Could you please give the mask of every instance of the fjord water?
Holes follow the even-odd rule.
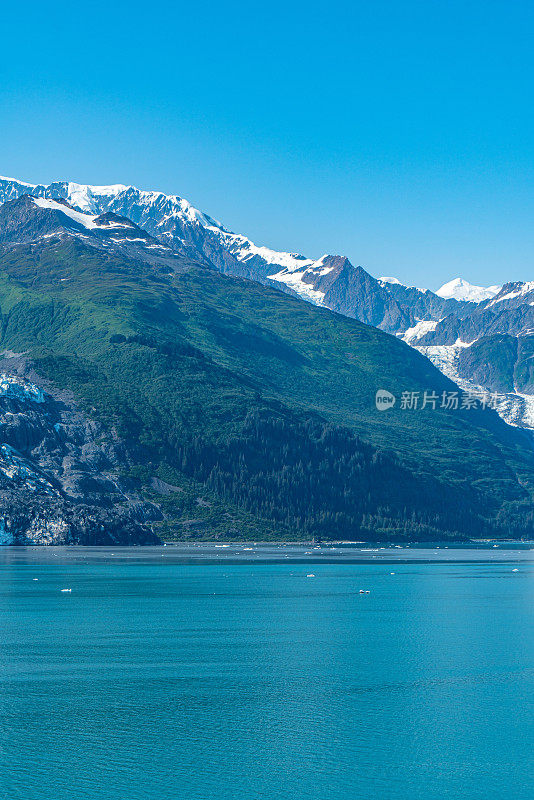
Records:
[[[316,800],[475,798],[531,798],[534,766],[534,552],[527,550],[312,551],[278,548],[228,551],[169,547],[120,551],[4,548],[0,554],[1,709],[0,714],[0,796],[14,800],[152,800],[309,799]]]

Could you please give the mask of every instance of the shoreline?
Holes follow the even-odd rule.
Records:
[[[370,550],[404,550],[408,549],[431,550],[458,549],[485,549],[503,547],[519,547],[527,549],[534,546],[534,539],[480,539],[458,540],[410,541],[399,543],[391,540],[361,541],[336,540],[321,542],[276,540],[272,541],[232,540],[223,542],[215,540],[163,540],[159,543],[147,545],[139,544],[95,544],[87,545],[75,543],[61,544],[42,544],[38,543],[4,544],[0,543],[0,552],[12,549],[33,549],[38,550],[67,549],[77,549],[86,551],[99,550],[135,551],[144,550],[159,550],[166,548],[198,549],[203,548],[217,550],[225,550],[229,548],[244,550],[288,548],[292,549],[305,548],[317,551],[351,549],[363,551]]]
[[[428,549],[433,549],[447,547],[463,547],[471,545],[512,545],[516,544],[529,545],[534,545],[534,539],[484,539],[450,540],[445,539],[430,541],[412,541],[400,543],[389,540],[357,541],[337,540],[318,542],[286,540],[257,541],[233,540],[221,542],[220,540],[162,540],[163,546],[190,546],[236,547],[248,546],[259,547],[311,547],[315,548],[342,547],[382,547],[394,549],[413,547]]]
[[[286,550],[300,556],[326,555],[333,552],[378,553],[395,553],[400,555],[400,551],[426,551],[433,552],[449,550],[480,550],[519,549],[527,551],[534,549],[534,539],[512,539],[502,540],[485,539],[483,540],[418,542],[414,541],[400,544],[388,541],[362,542],[337,541],[317,543],[288,541],[239,541],[221,542],[216,540],[206,541],[164,541],[158,544],[142,545],[102,544],[86,545],[74,543],[68,544],[41,544],[37,543],[15,544],[0,544],[0,552],[13,551],[44,551],[63,550],[86,552],[130,552],[149,551],[160,552],[164,550],[170,552],[178,550],[196,552],[203,550],[221,554],[235,552],[241,555],[254,552]]]

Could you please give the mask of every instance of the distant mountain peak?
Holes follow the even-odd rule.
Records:
[[[394,277],[387,276],[383,276],[377,279],[383,283],[397,285],[403,285],[401,281],[398,278]]]
[[[119,184],[103,186],[97,186],[87,185],[70,182],[68,184],[68,196],[71,202],[81,210],[90,213],[94,213],[97,209],[95,202],[95,196],[115,196],[131,188],[125,185]]]
[[[446,283],[435,292],[438,296],[445,299],[455,299],[460,301],[481,302],[494,297],[501,291],[501,286],[494,285],[487,287],[483,287],[471,284],[463,278],[458,277]]]

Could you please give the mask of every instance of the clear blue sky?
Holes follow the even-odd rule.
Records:
[[[0,173],[36,182],[67,179],[90,183],[124,183],[176,193],[260,244],[319,256],[324,252],[343,253],[375,274],[396,275],[407,282],[434,288],[457,274],[481,284],[534,278],[534,54],[534,5],[530,2],[434,0],[394,2],[277,2],[142,2],[28,2],[2,7],[2,56],[0,70]]]

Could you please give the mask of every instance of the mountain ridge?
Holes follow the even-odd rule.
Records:
[[[65,198],[82,211],[94,214],[102,213],[103,207],[112,204],[124,208],[128,201],[166,207],[166,214],[191,223],[197,223],[207,230],[214,232],[221,236],[221,243],[234,258],[244,264],[249,263],[249,269],[255,264],[258,274],[269,271],[269,265],[281,267],[284,273],[302,271],[313,266],[318,267],[320,263],[328,254],[319,259],[310,258],[294,252],[276,251],[264,246],[255,245],[248,237],[231,231],[214,218],[196,208],[184,198],[178,195],[170,195],[158,190],[142,190],[132,185],[119,184],[103,185],[82,184],[69,181],[58,181],[47,184],[34,184],[7,177],[0,176],[0,200],[4,202],[10,199],[14,199],[29,190],[38,196],[48,196],[52,194]],[[497,288],[492,286],[485,289],[470,284],[463,279],[458,278],[448,282],[452,284],[459,281],[466,287],[486,292]],[[445,284],[433,294],[438,295],[450,284]],[[403,285],[398,279],[394,279],[397,284],[407,289],[415,288]],[[452,296],[452,299],[466,300],[470,298]],[[262,277],[272,279],[276,272]],[[391,279],[373,278],[385,282]],[[135,220],[131,213],[128,218]],[[451,299],[450,295],[443,299]]]
[[[376,392],[386,388],[400,398],[403,392],[455,393],[456,387],[415,350],[376,328],[297,299],[260,283],[229,275],[174,251],[175,269],[146,258],[145,237],[127,247],[101,246],[98,217],[82,232],[64,211],[26,197],[4,203],[0,222],[0,345],[6,352],[25,353],[39,386],[44,380],[56,391],[72,392],[81,412],[130,455],[120,483],[157,508],[162,517],[152,525],[162,538],[438,538],[529,531],[532,524],[531,499],[534,488],[534,455],[527,439],[504,424],[492,410],[432,407],[409,411],[399,404],[385,414],[376,407]],[[29,234],[24,244],[5,237],[7,230],[16,230],[20,218]],[[46,468],[46,457],[39,444],[28,452],[37,470]],[[61,229],[50,236],[40,227],[45,213]]]
[[[457,360],[458,343],[472,345],[481,337],[496,335],[527,336],[533,328],[528,283],[505,284],[495,295],[496,287],[474,287],[461,279],[454,279],[452,290],[445,285],[439,290],[445,297],[431,291],[403,285],[398,279],[376,279],[360,266],[355,266],[344,256],[326,255],[316,260],[292,252],[280,252],[257,246],[245,236],[233,233],[213,218],[195,208],[181,197],[124,185],[94,186],[63,181],[45,185],[22,183],[12,179],[0,179],[0,200],[11,200],[30,191],[39,197],[64,199],[74,207],[91,214],[113,213],[131,220],[158,242],[182,257],[225,274],[257,281],[314,304],[372,325],[402,338],[422,352],[441,369],[445,361]],[[525,406],[523,398],[512,394],[501,397],[498,408],[508,422],[531,427],[531,415],[518,414]],[[493,387],[478,385],[474,373],[468,377],[472,390],[481,392]],[[462,372],[472,363],[474,370],[475,359],[463,358]],[[451,374],[459,381],[460,373],[455,369]],[[514,408],[513,414],[508,413],[509,406]],[[485,351],[496,356],[496,350]],[[480,301],[489,291],[490,296]]]

